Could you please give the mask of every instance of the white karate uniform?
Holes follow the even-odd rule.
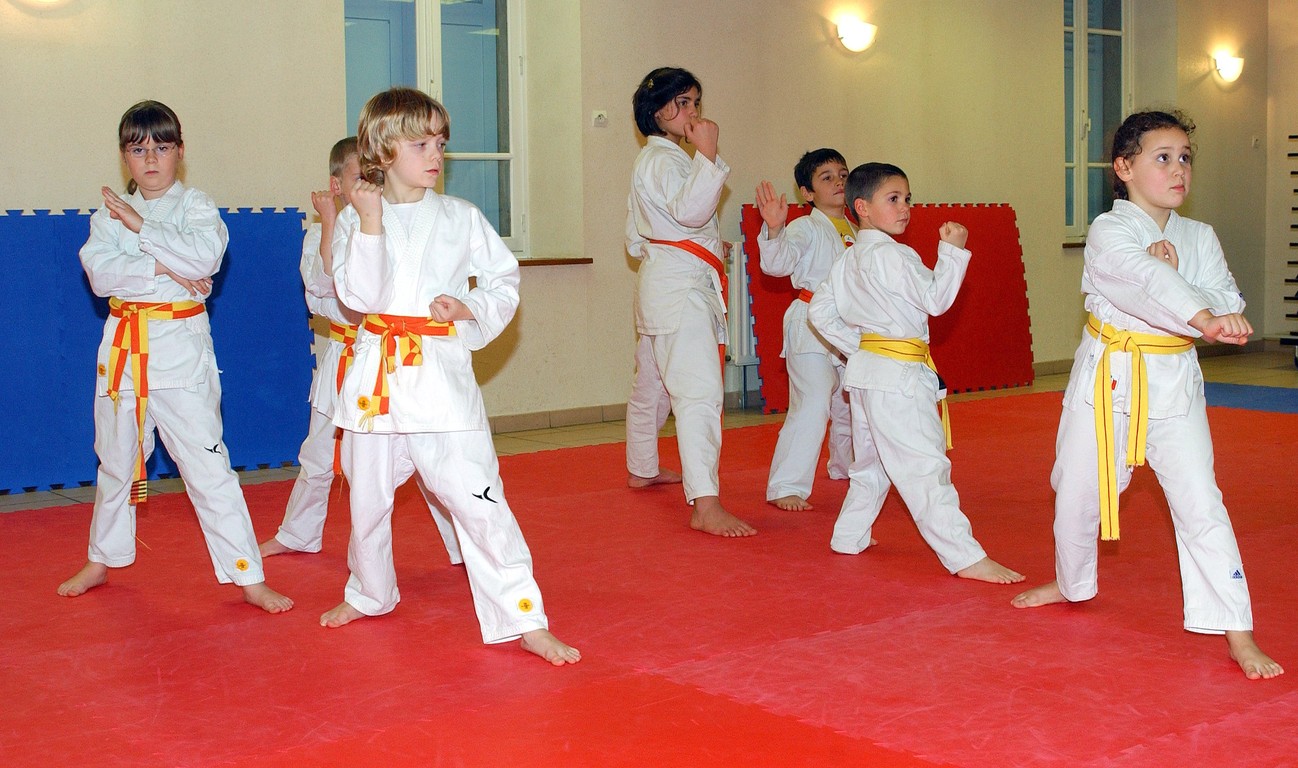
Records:
[[[683,487],[687,500],[719,495],[719,465],[724,387],[718,344],[726,344],[725,302],[716,271],[704,261],[680,248],[647,242],[651,239],[669,241],[692,240],[722,259],[724,251],[715,212],[730,168],[718,157],[714,163],[698,152],[692,157],[678,145],[662,136],[650,136],[634,167],[626,228],[628,253],[640,261],[634,309],[639,340],[636,357],[636,376],[627,409],[627,457],[629,473],[646,478],[658,475],[657,433],[665,420],[668,407],[676,415],[676,431],[682,465]]]
[[[265,581],[248,509],[222,439],[221,390],[207,312],[185,319],[149,319],[148,396],[144,441],[146,459],[153,452],[155,427],[180,472],[199,520],[218,581],[245,586]],[[193,296],[168,276],[154,276],[155,266],[160,263],[186,280],[212,277],[220,268],[229,236],[215,204],[205,193],[176,183],[162,196],[148,202],[137,192],[123,198],[145,219],[139,234],[131,232],[102,207],[91,217],[89,238],[79,254],[94,294],[134,302],[162,303],[206,300],[206,296]],[[94,411],[96,452],[100,462],[90,536],[88,560],[118,568],[134,563],[136,510],[129,500],[138,449],[135,394],[131,366],[126,364],[116,404],[108,396],[110,350],[120,319],[109,314],[97,356],[98,371]]]
[[[828,473],[832,479],[845,479],[852,460],[850,409],[843,388],[844,363],[837,350],[817,334],[807,318],[808,302],[795,298],[784,313],[782,357],[786,360],[789,382],[789,409],[779,434],[768,477],[767,501],[793,495],[807,500],[811,493],[816,466],[829,422],[830,430]],[[814,292],[827,277],[831,266],[848,245],[828,216],[814,206],[810,214],[788,223],[774,240],[768,238],[765,223],[757,240],[762,271],[775,277],[789,276],[794,288]]]
[[[330,493],[334,478],[335,426],[333,422],[338,367],[346,346],[342,341],[332,339],[327,333],[318,334],[316,362],[309,399],[312,407],[307,435],[300,447],[298,458],[300,470],[292,489],[282,522],[275,537],[278,542],[295,551],[320,552]],[[363,319],[362,315],[343,306],[337,299],[332,275],[326,273],[320,253],[322,227],[320,223],[312,223],[304,238],[300,267],[307,307],[314,316],[343,325],[356,326]],[[462,558],[449,515],[439,508],[421,481],[420,489],[428,504],[453,564],[462,563]]]
[[[363,424],[360,398],[371,399],[383,356],[378,336],[362,327],[355,343],[355,361],[347,374],[335,410],[335,424],[345,429],[342,462],[351,487],[352,534],[349,549],[350,576],[345,591],[346,602],[365,615],[389,613],[399,600],[392,557],[391,526],[395,490],[416,471],[454,521],[484,642],[503,642],[548,625],[540,592],[533,578],[530,553],[505,497],[482,397],[473,374],[471,354],[499,335],[514,316],[518,303],[519,263],[477,208],[464,201],[428,190],[421,202],[398,205],[383,203],[383,235],[360,233],[359,217],[351,206],[340,213],[333,242],[335,285],[340,302],[360,312],[427,317],[432,300],[443,293],[457,298],[469,307],[476,319],[456,322],[454,336],[422,336],[422,365],[399,365],[387,375],[391,410]],[[477,287],[468,289],[471,275]]]
[[[971,258],[970,251],[939,242],[937,268],[929,271],[915,251],[878,230],[860,230],[856,242],[831,269],[829,279],[817,290],[809,311],[812,325],[849,357],[845,378],[852,411],[854,460],[849,472],[850,486],[830,541],[833,551],[855,555],[870,546],[871,530],[891,484],[895,485],[923,537],[949,572],[955,573],[987,557],[959,506],[959,499],[951,480],[944,433],[936,404],[940,398],[938,376],[923,363],[900,361],[859,349],[861,333],[874,333],[888,338],[929,340],[928,317],[945,312],[954,302]]]
[[[1183,590],[1185,629],[1209,634],[1252,629],[1251,605],[1237,542],[1215,478],[1212,446],[1197,352],[1192,349],[1175,355],[1144,355],[1148,383],[1149,421],[1146,457],[1166,495],[1175,529]],[[1086,308],[1101,321],[1119,330],[1166,336],[1200,337],[1186,322],[1205,307],[1215,315],[1242,312],[1245,305],[1212,227],[1171,213],[1164,230],[1130,200],[1116,200],[1111,211],[1094,219],[1087,238],[1082,284]],[[1051,480],[1056,493],[1054,529],[1058,586],[1070,601],[1088,600],[1097,593],[1097,532],[1100,521],[1093,387],[1104,344],[1083,331],[1065,395]],[[1125,462],[1129,423],[1130,353],[1113,353],[1111,359],[1117,476],[1120,490],[1127,488],[1133,470]],[[1148,246],[1165,238],[1175,246],[1179,264],[1177,269],[1147,253]]]

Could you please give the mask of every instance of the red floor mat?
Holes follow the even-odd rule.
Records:
[[[59,598],[53,588],[81,564],[90,509],[84,506],[0,514],[0,554],[11,589],[0,632],[0,766],[591,765],[1149,766],[1174,764],[1268,766],[1289,764],[1298,735],[1298,593],[1291,572],[1297,480],[1288,468],[1298,416],[1212,408],[1219,474],[1248,568],[1260,643],[1293,671],[1276,681],[1248,682],[1226,656],[1224,640],[1182,632],[1174,543],[1164,504],[1151,471],[1141,469],[1123,503],[1123,540],[1101,549],[1101,595],[1089,604],[1016,611],[1007,605],[1016,588],[971,583],[946,576],[894,496],[874,529],[882,545],[856,557],[834,555],[826,546],[845,484],[818,480],[810,513],[784,513],[762,502],[775,425],[725,432],[722,498],[762,531],[750,540],[722,540],[688,531],[680,487],[627,490],[621,444],[502,458],[506,490],[530,543],[553,628],[586,654],[576,667],[555,670],[513,646],[482,647],[462,569],[451,567],[412,486],[401,493],[394,539],[403,601],[392,614],[330,631],[317,626],[318,615],[339,601],[345,577],[346,503],[340,499],[327,527],[324,554],[274,557],[266,563],[271,584],[298,602],[291,613],[269,617],[242,603],[237,589],[216,585],[192,512],[183,496],[157,496],[140,517],[138,563],[112,573],[109,584],[78,599]],[[1049,470],[1060,395],[1030,395],[955,404],[954,478],[977,535],[992,556],[1027,573],[1033,583],[1051,578]],[[258,532],[273,532],[290,489],[283,483],[247,488]],[[665,460],[674,467],[675,442],[664,440]]]

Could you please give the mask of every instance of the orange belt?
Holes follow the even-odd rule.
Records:
[[[675,247],[685,251],[697,257],[713,269],[718,277],[720,283],[723,303],[728,300],[728,278],[724,264],[717,256],[700,244],[691,240],[682,240],[672,241],[649,238],[648,242],[655,244]],[[726,357],[725,344],[720,344],[719,349],[719,357],[722,370],[722,380],[724,389],[724,369]]]
[[[455,336],[456,332],[453,324],[435,321],[430,318],[379,314],[367,314],[362,324],[366,330],[379,336],[383,356],[378,369],[377,379],[372,397],[361,395],[356,403],[362,412],[359,424],[362,428],[369,428],[375,416],[387,414],[390,408],[390,394],[387,380],[388,374],[394,373],[398,365],[417,366],[422,364],[422,336]]]
[[[206,311],[204,304],[193,301],[156,303],[140,302],[127,302],[112,296],[109,301],[110,314],[119,319],[109,356],[108,372],[110,376],[107,393],[117,407],[122,377],[129,357],[136,397],[137,451],[134,475],[128,503],[135,505],[144,502],[147,497],[147,480],[144,451],[144,435],[148,393],[147,369],[149,352],[148,321],[192,318]]]
[[[797,298],[805,302],[810,303],[814,295],[812,291],[805,289],[800,289]]]
[[[337,368],[335,394],[340,393],[346,373],[354,359],[354,344],[359,326],[329,321],[329,338],[333,341],[340,342],[343,346],[343,350],[340,356]],[[334,436],[334,476],[342,476],[341,453],[342,428],[335,427]]]

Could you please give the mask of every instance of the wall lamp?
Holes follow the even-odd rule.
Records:
[[[1214,69],[1222,80],[1227,83],[1233,83],[1241,76],[1245,60],[1241,57],[1224,54],[1216,54],[1213,58]]]
[[[858,53],[866,50],[874,41],[878,29],[877,26],[864,21],[854,16],[844,15],[839,18],[836,25],[838,39],[847,50]]]

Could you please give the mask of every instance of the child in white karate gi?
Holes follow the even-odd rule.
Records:
[[[171,108],[153,100],[132,105],[119,122],[119,148],[131,179],[124,198],[105,185],[101,191],[105,203],[91,218],[90,235],[79,256],[95,295],[109,298],[110,312],[99,349],[94,410],[96,452],[100,461],[87,565],[57,588],[60,595],[75,597],[106,582],[108,569],[130,565],[135,559],[136,504],[147,500],[146,462],[153,450],[155,427],[178,468],[203,531],[218,581],[241,586],[246,601],[274,614],[291,609],[293,601],[266,586],[249,512],[222,439],[219,377],[205,304],[229,238],[214,202],[201,191],[186,188],[176,178],[184,153],[180,122]]]
[[[641,261],[634,304],[637,330],[636,375],[627,409],[628,486],[641,487],[678,481],[674,473],[658,467],[657,435],[670,411],[675,414],[686,500],[693,506],[690,527],[711,534],[730,537],[754,535],[756,530],[724,509],[719,496],[719,467],[724,386],[719,345],[726,344],[725,268],[716,210],[730,168],[717,155],[718,125],[700,116],[701,86],[693,74],[678,68],[657,68],[643,79],[632,96],[636,126],[648,141],[635,162],[626,228],[628,253]],[[692,158],[680,145],[686,140],[697,148]]]
[[[1090,317],[1076,354],[1064,400],[1051,479],[1056,492],[1054,525],[1056,581],[1025,591],[1012,601],[1017,608],[1089,600],[1098,593],[1096,529],[1105,540],[1118,539],[1118,495],[1130,482],[1133,468],[1148,459],[1167,498],[1176,535],[1184,602],[1184,628],[1191,632],[1225,635],[1230,655],[1250,680],[1283,675],[1281,666],[1261,651],[1253,637],[1251,603],[1237,542],[1215,478],[1212,443],[1207,420],[1202,376],[1192,338],[1244,345],[1253,329],[1241,313],[1245,305],[1212,227],[1177,215],[1191,182],[1193,123],[1179,113],[1145,112],[1130,115],[1114,134],[1112,156],[1115,200],[1111,211],[1096,218],[1087,235],[1081,288]]]
[[[329,496],[335,475],[341,472],[341,429],[333,424],[335,400],[344,374],[350,364],[361,315],[343,306],[337,299],[333,281],[332,241],[339,208],[350,204],[352,187],[361,179],[356,137],[349,137],[335,143],[329,157],[329,188],[311,193],[312,203],[321,220],[310,226],[304,238],[300,269],[305,288],[305,297],[317,334],[317,359],[310,392],[311,413],[308,432],[299,452],[300,471],[291,491],[282,522],[275,536],[258,545],[262,557],[292,552],[320,552]],[[452,564],[463,563],[450,519],[420,481],[419,485],[446,546]]]
[[[1022,582],[1023,576],[990,559],[974,537],[951,480],[943,418],[939,417],[938,402],[945,395],[928,351],[928,318],[951,308],[972,256],[964,247],[968,233],[962,225],[951,221],[941,225],[937,267],[930,271],[914,250],[893,240],[908,228],[911,204],[908,179],[897,166],[869,162],[850,172],[845,195],[860,222],[856,242],[830,270],[829,280],[815,293],[809,312],[813,326],[849,356],[845,378],[852,414],[854,460],[849,470],[850,486],[834,529],[830,548],[843,554],[857,554],[876,544],[870,534],[891,485],[895,485],[922,535],[947,570],[959,577],[995,583]]]
[[[786,360],[789,382],[789,409],[779,434],[770,469],[766,494],[768,502],[784,510],[809,510],[816,465],[830,423],[828,474],[832,479],[846,479],[851,459],[850,409],[842,386],[845,361],[835,348],[816,333],[808,320],[807,309],[816,289],[827,277],[831,266],[855,240],[855,230],[845,217],[845,184],[849,169],[838,151],[824,148],[805,153],[794,168],[795,181],[804,199],[814,207],[809,215],[787,223],[788,205],[784,195],[777,196],[770,181],[763,181],[756,189],[756,205],[765,223],[757,241],[762,272],[776,277],[789,276],[799,295],[784,313],[782,357]]]
[[[328,628],[392,611],[399,600],[392,554],[391,523],[396,489],[416,471],[454,519],[484,643],[501,643],[520,638],[522,647],[556,665],[578,662],[580,653],[551,634],[526,543],[506,500],[483,402],[471,365],[471,352],[493,340],[513,318],[518,302],[518,262],[478,209],[464,201],[435,193],[450,132],[449,118],[441,104],[417,89],[395,88],[372,97],[361,112],[357,139],[363,179],[352,190],[352,205],[340,214],[333,243],[335,288],[343,304],[365,315],[354,346],[356,359],[346,375],[335,411],[335,424],[345,429],[342,461],[350,485],[352,528],[345,600],[320,618]]]

